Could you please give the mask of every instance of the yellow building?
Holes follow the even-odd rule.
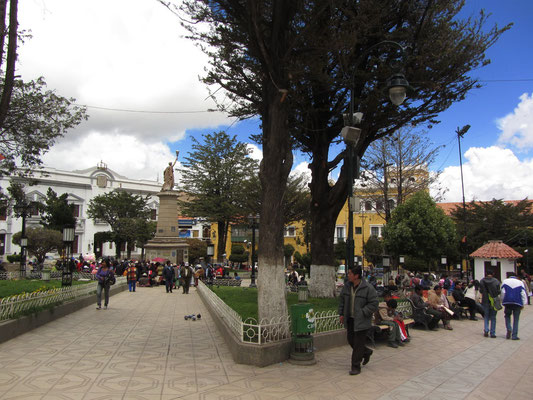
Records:
[[[232,245],[237,244],[243,245],[251,255],[252,230],[250,226],[246,224],[239,224],[235,223],[230,225],[225,249],[226,259],[230,257]],[[298,221],[285,227],[284,236],[284,245],[291,244],[297,252],[303,254],[308,252],[305,240],[304,221]],[[211,238],[215,248],[214,258],[219,260],[218,253],[218,225],[215,223],[211,225]],[[255,243],[256,251],[260,240],[259,229],[256,227],[255,236]]]

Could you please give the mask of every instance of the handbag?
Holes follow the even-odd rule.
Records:
[[[501,310],[502,308],[501,300],[500,295],[493,297],[490,295],[486,282],[483,282],[489,301],[490,304],[493,309],[497,311]]]
[[[500,295],[498,295],[495,297],[490,296],[490,294],[487,296],[489,297],[489,301],[494,310],[498,311],[502,309],[502,307]]]

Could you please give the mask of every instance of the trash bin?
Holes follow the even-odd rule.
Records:
[[[51,275],[51,270],[49,269],[43,269],[41,272],[41,279],[44,281],[50,281]]]
[[[314,355],[313,339],[311,333],[315,332],[315,318],[314,311],[311,304],[307,303],[298,303],[290,306],[292,336],[290,356],[289,362],[301,365],[312,365],[316,363]]]

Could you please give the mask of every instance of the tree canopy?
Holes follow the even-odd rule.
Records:
[[[43,263],[47,253],[57,251],[63,247],[62,235],[60,231],[40,227],[35,228],[27,228],[25,234],[28,240],[27,250],[29,254],[35,256],[39,264]],[[15,244],[20,245],[22,233],[18,232],[13,235],[12,242]]]
[[[191,34],[210,58],[210,65],[202,81],[215,87],[213,92],[223,88],[230,102],[221,103],[219,107],[240,118],[260,115],[262,122],[261,142],[264,156],[260,171],[262,195],[260,258],[263,258],[262,276],[268,277],[270,287],[263,289],[259,280],[259,315],[271,317],[278,311],[285,314],[286,306],[279,300],[273,308],[271,299],[281,297],[283,257],[283,221],[281,211],[288,176],[293,164],[292,149],[298,147],[312,156],[311,206],[313,263],[326,266],[333,261],[333,233],[337,216],[345,200],[348,186],[346,166],[341,167],[339,178],[334,185],[330,185],[329,173],[342,165],[344,153],[329,158],[330,145],[338,139],[342,121],[341,114],[346,111],[351,96],[356,110],[363,112],[362,137],[356,146],[356,153],[361,156],[372,141],[389,134],[405,124],[435,123],[438,114],[456,101],[462,100],[478,83],[468,72],[488,63],[484,53],[508,27],[486,29],[487,15],[462,19],[457,16],[464,4],[463,0],[434,1],[430,0],[392,0],[378,3],[374,0],[363,0],[348,2],[341,0],[318,1],[204,0],[185,0],[178,9],[186,15],[183,19]],[[399,55],[395,47],[374,47],[384,41],[389,44],[393,41],[411,49],[404,59],[403,68],[408,79],[417,89],[399,111],[382,100],[382,89],[385,81],[397,70]]]
[[[442,209],[438,208],[427,192],[418,192],[408,199],[394,210],[390,221],[383,229],[384,244],[387,252],[392,255],[406,255],[420,258],[426,261],[428,265],[439,259],[443,255],[457,255],[457,240],[455,228],[453,221],[445,215]]]
[[[222,131],[217,132],[204,134],[201,142],[192,136],[192,149],[182,161],[181,178],[182,189],[189,195],[189,199],[179,202],[183,213],[190,216],[201,216],[218,223],[218,255],[224,254],[229,223],[241,219],[248,211],[246,204],[248,195],[243,189],[249,186],[248,182],[258,173],[258,163],[250,157],[251,151],[246,144]]]
[[[54,189],[48,188],[47,192],[47,196],[41,210],[41,224],[46,228],[59,231],[62,231],[65,226],[75,226],[76,222],[76,218],[74,215],[74,204],[69,204],[67,200],[68,196],[68,192],[58,196]]]
[[[450,213],[456,225],[457,232],[463,237],[464,233],[464,221],[466,221],[466,236],[463,240],[466,254],[471,253],[490,240],[501,240],[508,245],[522,252],[527,248],[533,248],[533,201],[526,199],[516,202],[506,202],[500,199],[494,199],[486,202],[474,201],[466,204],[466,216],[460,204]]]
[[[128,243],[128,259],[133,245],[139,240],[143,241],[146,227],[143,221],[147,221],[150,213],[147,203],[149,198],[127,192],[115,190],[95,197],[91,199],[88,205],[87,212],[88,216],[95,221],[99,220],[105,222],[110,225],[116,247],[117,256],[120,256],[120,248],[123,243]]]

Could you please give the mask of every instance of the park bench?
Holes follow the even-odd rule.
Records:
[[[468,312],[469,308],[465,306],[461,306],[458,304],[453,296],[450,295],[446,297],[448,301],[451,309],[461,320],[463,317],[468,318]]]
[[[420,324],[424,326],[426,330],[430,330],[428,325],[432,318],[432,316],[431,315],[426,313],[426,309],[424,307],[420,308],[415,307],[413,301],[409,298],[408,297],[408,301],[411,306],[412,310],[412,315],[411,315],[414,322],[414,324]]]
[[[412,309],[412,305],[406,301],[398,302],[397,311],[402,313],[404,317],[404,322],[407,332],[409,332],[409,326],[415,323],[415,321],[412,317],[413,312]],[[380,335],[384,333],[389,331],[391,327],[388,325],[376,323],[376,325],[373,321],[372,329],[370,329],[368,337],[374,346],[375,340],[374,338],[376,334]]]

